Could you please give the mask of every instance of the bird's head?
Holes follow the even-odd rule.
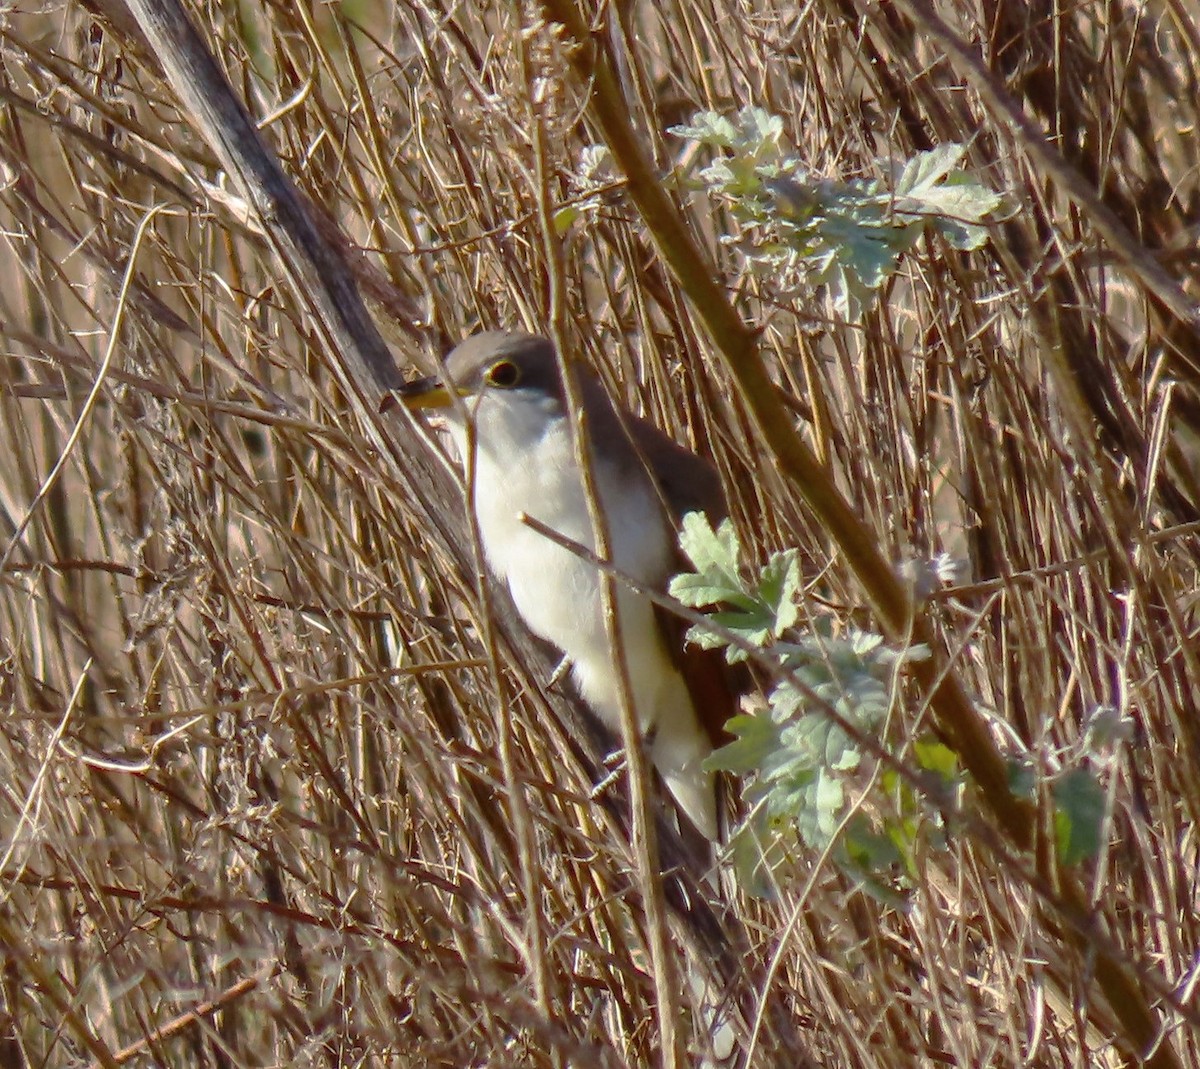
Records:
[[[433,410],[444,416],[461,445],[465,423],[473,423],[477,441],[482,448],[509,446],[518,449],[542,437],[551,422],[564,418],[566,410],[561,370],[554,345],[544,337],[518,332],[494,331],[477,334],[463,341],[446,357],[442,373],[409,382],[394,392],[409,410]]]
[[[563,393],[561,373],[555,349],[549,340],[541,336],[517,332],[489,331],[467,338],[445,357],[443,373],[408,382],[394,392],[409,410],[446,409],[454,407],[453,394],[465,399],[468,409],[489,395],[500,398],[520,393],[562,403]]]

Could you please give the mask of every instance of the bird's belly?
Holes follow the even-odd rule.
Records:
[[[520,520],[522,512],[587,549],[595,548],[587,502],[570,450],[561,443],[529,457],[522,468],[502,467],[480,452],[474,488],[474,504],[482,545],[492,571],[508,586],[516,607],[529,629],[561,650],[572,664],[572,675],[585,702],[615,735],[620,733],[622,697],[604,618],[600,571],[574,553],[555,544]],[[622,658],[628,673],[633,711],[641,732],[648,738],[648,754],[685,813],[707,838],[717,838],[718,824],[712,776],[702,766],[712,746],[696,714],[688,689],[665,646],[651,602],[616,579],[614,585]],[[650,588],[661,589],[672,570],[673,547],[659,500],[651,487],[626,481],[622,493],[607,495],[603,507],[616,568]]]
[[[560,649],[572,663],[574,676],[584,699],[613,730],[618,729],[620,701],[602,607],[600,572],[591,564],[554,543],[521,521],[524,512],[567,538],[591,550],[594,544],[583,488],[575,479],[556,486],[554,494],[538,493],[535,500],[523,500],[510,479],[506,486],[479,480],[475,501],[483,546],[491,567],[505,582],[521,615],[531,630]],[[635,708],[643,731],[653,727],[664,675],[678,676],[662,645],[651,603],[616,580],[617,617]],[[657,503],[635,493],[617,502],[607,502],[606,517],[618,569],[651,586],[661,585],[669,573],[665,541],[658,538],[662,523]],[[547,498],[561,502],[561,507],[548,509]]]

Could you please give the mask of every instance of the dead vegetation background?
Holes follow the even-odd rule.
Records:
[[[489,664],[475,580],[412,509],[409,473],[384,463],[341,391],[299,301],[122,6],[68,3],[4,13],[0,28],[2,270],[0,692],[0,1065],[675,1065],[660,1043],[644,922],[623,837],[587,798],[589,784],[517,663]],[[1046,839],[1018,864],[981,819],[923,858],[905,910],[865,895],[823,859],[800,853],[777,901],[738,903],[749,937],[743,986],[783,1008],[794,1034],[764,1027],[751,1058],[763,1066],[1091,1066],[1137,1062],[1136,1043],[1093,983],[1094,946],[1116,950],[1163,1028],[1156,1065],[1200,1065],[1195,983],[1200,730],[1195,612],[1199,333],[1153,294],[1093,207],[1101,202],[1185,289],[1196,280],[1200,23],[1187,4],[943,2],[938,11],[992,79],[980,83],[933,33],[924,4],[766,3],[588,4],[587,16],[619,62],[624,107],[664,175],[686,148],[666,130],[699,110],[759,105],[782,116],[795,149],[819,173],[848,178],[945,141],[971,142],[970,167],[1011,198],[1012,213],[975,255],[924,245],[860,326],[835,323],[812,298],[768,302],[719,235],[737,231],[700,193],[678,198],[807,437],[890,559],[953,554],[966,572],[928,608],[966,688],[994,718],[996,737],[1044,776],[1087,759],[1107,789],[1105,848],[1077,874],[1098,914],[1073,943],[1057,924]],[[552,322],[622,398],[717,459],[753,553],[802,545],[820,616],[871,622],[857,580],[766,455],[698,319],[616,176],[601,202],[558,235],[559,262],[547,263],[544,211],[577,198],[582,149],[600,140],[566,47],[534,5],[207,2],[192,14],[295,183],[362,249],[352,261],[406,372],[474,328]],[[525,788],[537,856],[523,860],[505,785],[510,757]],[[1103,752],[1086,750],[1085,725],[1102,705],[1127,717],[1133,731]],[[499,701],[511,703],[511,756],[501,748]],[[917,694],[900,710],[902,741],[923,710]],[[1066,169],[1050,173],[1032,129]]]

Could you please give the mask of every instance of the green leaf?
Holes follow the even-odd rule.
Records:
[[[823,287],[837,314],[857,321],[885,283],[898,269],[900,257],[911,249],[922,234],[933,228],[953,248],[965,250],[981,247],[989,235],[983,222],[1001,206],[1000,196],[958,169],[966,154],[964,146],[950,142],[886,168],[892,187],[880,180],[816,180],[809,175],[800,159],[786,147],[782,119],[759,108],[745,107],[732,119],[710,111],[697,114],[690,125],[674,127],[672,131],[715,150],[717,156],[699,174],[712,196],[721,199],[742,228],[739,234],[722,236],[724,242],[738,249],[752,268],[782,295],[791,296],[799,286]]]
[[[718,625],[740,633],[748,641],[753,641],[757,644],[765,644],[772,636],[773,614],[759,601],[748,601],[743,598],[732,598],[730,609],[711,612],[709,616]]]
[[[993,191],[965,177],[930,190],[919,202],[927,214],[938,214],[959,221],[977,221],[985,218],[997,210],[1002,204],[1002,198]]]
[[[902,862],[902,855],[891,835],[874,832],[863,814],[857,814],[852,820],[847,831],[845,846],[847,854],[856,867],[866,872],[876,872]]]
[[[670,595],[689,607],[702,608],[731,599],[742,594],[740,586],[731,586],[727,579],[719,573],[710,572],[700,573],[693,572],[680,574],[671,580],[668,587]]]
[[[759,899],[773,897],[776,872],[789,857],[784,837],[773,827],[769,814],[761,808],[756,811],[731,834],[728,848],[739,889]]]
[[[670,132],[677,136],[715,147],[731,147],[736,143],[738,135],[737,129],[731,121],[718,113],[709,111],[695,113],[690,124],[683,124],[670,128]]]
[[[780,727],[765,710],[761,713],[736,715],[726,723],[726,729],[735,739],[713,752],[704,762],[704,768],[709,771],[725,771],[744,776],[758,772],[780,748]]]
[[[1020,798],[1032,799],[1036,785],[1036,775],[1032,763],[1026,758],[1010,758],[1007,763],[1008,785],[1013,794]]]
[[[965,155],[965,146],[957,143],[946,143],[924,152],[919,152],[902,166],[893,181],[893,192],[896,197],[910,197],[922,199],[956,168]]]
[[[733,652],[735,648],[730,645],[727,638],[713,629],[704,625],[697,624],[689,628],[685,637],[686,642],[694,644],[703,649],[726,649],[726,656],[730,663],[733,663]]]
[[[779,141],[783,133],[783,122],[781,117],[772,114],[763,108],[748,105],[742,109],[739,115],[744,138],[750,144],[774,143]]]
[[[763,603],[772,610],[771,628],[776,638],[795,624],[799,616],[798,595],[802,586],[798,554],[795,549],[773,554],[761,573],[757,591]]]
[[[738,575],[738,562],[740,546],[734,527],[728,519],[722,521],[715,533],[707,517],[702,512],[693,512],[684,516],[679,537],[679,545],[693,566],[696,572],[709,577],[714,585],[720,585],[740,592],[743,588]]]
[[[859,284],[869,289],[876,289],[895,271],[900,253],[907,243],[907,228],[881,224],[876,218],[859,213],[830,217],[821,227],[822,236],[836,253],[836,262],[846,271],[852,274]]]
[[[948,144],[914,157],[899,170],[894,186],[895,209],[900,215],[930,223],[955,249],[966,250],[981,247],[988,237],[986,228],[978,224],[997,211],[1003,200],[997,193],[955,169],[966,151],[961,145]]]
[[[774,554],[752,589],[742,580],[738,564],[740,545],[731,523],[726,519],[714,533],[706,517],[696,512],[685,517],[679,539],[681,548],[696,570],[673,577],[668,587],[670,594],[691,607],[707,609],[717,604],[722,607],[707,614],[715,626],[736,635],[746,643],[761,647],[793,625],[798,615],[796,600],[801,581],[796,551]],[[715,629],[696,624],[688,631],[688,639],[705,648],[716,648],[728,643]],[[746,655],[738,646],[727,644],[726,657],[731,662],[745,659]]]
[[[552,222],[556,234],[562,236],[576,220],[581,216],[582,212],[579,206],[573,204],[559,209],[553,213]]]
[[[959,772],[958,756],[954,750],[934,738],[915,740],[913,747],[918,764],[923,770],[935,773],[946,787],[956,782]]]
[[[947,242],[953,248],[960,251],[971,251],[982,247],[987,242],[988,232],[985,227],[960,223],[956,221],[947,219],[934,219],[932,222],[936,230]]]
[[[1089,769],[1075,768],[1067,771],[1053,784],[1052,792],[1055,803],[1055,827],[1059,859],[1065,866],[1073,866],[1096,855],[1100,851],[1106,804],[1105,791]]]
[[[823,848],[830,842],[840,823],[845,800],[844,786],[840,780],[821,770],[817,774],[810,789],[806,792],[809,796],[808,804],[798,813],[797,826],[803,840],[810,846],[817,849]]]
[[[796,626],[802,579],[796,550],[773,554],[756,579],[746,580],[739,565],[740,545],[728,521],[714,531],[704,516],[687,516],[679,542],[697,571],[676,577],[669,585],[672,595],[696,607],[721,606],[707,614],[712,626],[696,625],[688,633],[689,640],[710,648],[724,647],[730,661],[745,656],[726,641],[731,632],[745,642],[764,647],[786,674],[772,690],[765,708],[733,718],[727,726],[735,739],[708,757],[705,769],[730,772],[742,778],[744,798],[774,829],[793,828],[806,845],[820,849],[830,845],[847,816],[851,784],[859,782],[866,759],[847,724],[874,733],[884,721],[891,704],[894,674],[905,661],[928,655],[924,647],[893,649],[880,635],[855,629],[837,635],[829,622],[782,642],[780,638]],[[890,866],[898,849],[887,826],[879,835],[866,823],[859,829],[864,837],[852,857],[845,842],[834,845],[834,861],[864,882],[875,879],[860,863],[874,857]],[[931,744],[924,756],[931,765],[955,772],[954,755]],[[831,707],[840,720],[827,715]],[[761,862],[762,849],[753,855]]]

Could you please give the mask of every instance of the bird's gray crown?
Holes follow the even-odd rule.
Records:
[[[486,388],[528,390],[562,402],[564,394],[560,366],[554,346],[546,337],[513,331],[488,331],[471,336],[458,345],[445,359],[447,383],[462,395],[476,396]]]

